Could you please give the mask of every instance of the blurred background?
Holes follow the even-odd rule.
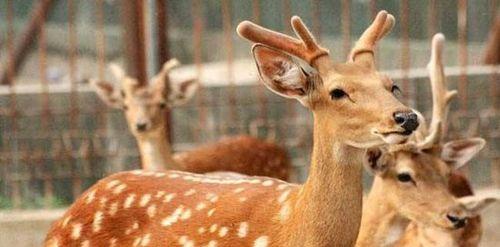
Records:
[[[250,57],[250,43],[236,36],[235,28],[240,21],[249,19],[273,30],[291,33],[289,22],[291,15],[300,15],[324,47],[329,48],[335,61],[344,61],[352,45],[379,10],[385,9],[396,17],[396,25],[392,33],[380,43],[377,55],[379,69],[390,75],[402,89],[404,102],[429,116],[431,107],[430,90],[426,65],[430,55],[430,37],[438,31],[446,35],[445,65],[450,87],[458,90],[458,99],[452,102],[447,139],[475,136],[486,138],[488,144],[476,159],[464,169],[475,189],[500,186],[500,84],[498,79],[500,56],[500,22],[498,0],[452,1],[424,0],[282,0],[278,1],[252,0],[155,0],[133,1],[103,0],[0,0],[0,242],[4,243],[13,236],[28,246],[38,246],[50,221],[62,211],[54,209],[67,207],[81,193],[99,179],[113,172],[138,168],[139,160],[135,140],[128,130],[122,111],[106,107],[88,85],[88,78],[113,79],[106,65],[111,61],[123,65],[128,74],[144,82],[155,74],[164,62],[171,58],[178,58],[184,65],[176,73],[199,76],[202,86],[192,102],[169,113],[171,139],[177,152],[228,135],[245,133],[273,140],[286,145],[292,157],[298,182],[303,181],[307,174],[312,140],[311,115],[299,103],[276,96],[259,84],[255,66]],[[485,244],[494,242],[494,227],[488,227]],[[30,232],[22,236],[9,235],[22,230]],[[492,214],[493,220],[500,221],[497,214]],[[365,185],[369,185],[370,178],[366,177]]]

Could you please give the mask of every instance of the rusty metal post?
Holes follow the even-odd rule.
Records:
[[[156,20],[156,30],[157,40],[156,44],[157,60],[157,65],[158,69],[161,69],[163,64],[170,59],[168,40],[168,17],[167,12],[168,0],[156,0],[155,3],[156,14],[155,12]],[[165,129],[167,137],[170,143],[172,140],[172,120],[171,113],[168,109],[165,113],[166,124]]]
[[[40,0],[33,8],[30,15],[30,19],[26,25],[26,28],[19,37],[19,40],[15,43],[19,44],[14,48],[12,59],[8,59],[6,67],[10,69],[4,71],[0,80],[0,84],[3,85],[10,84],[12,79],[16,75],[26,56],[28,52],[30,47],[33,45],[33,41],[36,37],[44,20],[48,13],[54,1],[52,0]]]
[[[146,58],[145,48],[144,11],[144,7],[145,1],[121,1],[120,7],[122,22],[124,49],[126,61],[126,70],[129,75],[138,79],[140,84],[145,84],[147,81]]]

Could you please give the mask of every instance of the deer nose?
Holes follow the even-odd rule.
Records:
[[[136,129],[139,131],[145,131],[147,128],[147,123],[137,123],[136,125]]]
[[[465,217],[459,216],[452,214],[447,214],[446,216],[448,220],[452,223],[454,228],[457,229],[464,227],[466,225],[466,221],[467,219]]]
[[[409,135],[413,131],[417,129],[419,125],[418,118],[417,114],[412,111],[408,111],[410,112],[398,112],[394,113],[393,117],[395,122],[405,129],[405,130]]]

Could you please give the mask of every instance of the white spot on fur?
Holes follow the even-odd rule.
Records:
[[[217,224],[214,224],[210,226],[210,232],[213,233],[217,230],[218,226]]]
[[[281,184],[277,186],[277,190],[282,190],[288,187],[288,185],[286,184]]]
[[[287,201],[281,208],[279,214],[279,218],[281,222],[282,222],[286,221],[289,217],[291,210],[290,205]]]
[[[268,236],[262,236],[258,238],[255,241],[253,246],[256,247],[267,247],[268,245]]]
[[[188,241],[188,237],[184,235],[180,237],[179,238],[178,240],[180,242],[178,243],[183,245]]]
[[[232,191],[235,193],[240,193],[246,189],[242,187],[238,188],[237,188]]]
[[[171,215],[167,217],[162,220],[162,225],[166,227],[170,226],[178,221],[179,218],[183,212],[184,208],[183,204],[182,206],[181,204]]]
[[[113,180],[109,182],[106,184],[106,189],[110,189],[115,186],[121,183],[120,182],[119,180]]]
[[[247,236],[248,232],[249,224],[247,222],[244,222],[240,223],[240,225],[238,229],[238,237],[243,238]]]
[[[151,235],[150,233],[146,234],[145,234],[142,239],[140,243],[141,246],[146,246],[150,243]]]
[[[240,197],[239,200],[241,202],[245,202],[247,199],[247,197]]]
[[[126,184],[121,184],[117,186],[113,189],[113,193],[115,194],[119,194],[127,187]]]
[[[129,194],[129,196],[125,199],[124,204],[124,206],[123,206],[125,209],[130,208],[135,199],[136,195],[134,194]]]
[[[154,204],[150,205],[147,209],[147,213],[150,218],[154,217],[156,213],[156,206],[157,205]]]
[[[89,204],[94,200],[95,196],[96,190],[93,190],[87,194],[85,202],[87,203],[85,204]]]
[[[90,244],[89,240],[86,240],[81,243],[81,247],[89,247],[90,245]]]
[[[184,211],[180,217],[181,220],[186,220],[190,218],[191,216],[191,211],[192,210],[188,209]]]
[[[219,231],[219,237],[223,237],[226,236],[229,230],[227,227],[221,227]]]
[[[143,172],[143,170],[135,170],[130,172],[134,175],[141,175]]]
[[[118,204],[119,203],[115,202],[111,204],[108,212],[111,216],[114,216],[116,213],[118,209]]]
[[[133,231],[138,229],[139,227],[139,225],[137,221],[135,221],[131,227],[127,229],[126,228],[125,234],[127,235],[131,233]]]
[[[213,215],[215,211],[215,208],[212,209],[207,212],[207,216],[209,217]]]
[[[71,237],[74,241],[75,240],[79,239],[81,235],[82,225],[83,224],[77,223],[76,223],[72,225]]]
[[[278,201],[281,205],[283,203],[287,200],[289,193],[290,195],[291,190],[286,190],[288,191],[283,192],[278,199]]]
[[[262,185],[265,186],[270,186],[274,184],[275,183],[271,180],[267,180],[263,182]]]
[[[64,220],[62,224],[62,227],[65,228],[70,220],[71,219],[71,215],[69,216],[67,216]]]
[[[117,242],[117,239],[116,238],[112,238],[111,240],[110,238],[110,242],[109,247],[115,247]]]
[[[175,173],[171,173],[173,174],[169,174],[168,177],[172,179],[180,177],[180,175]]]
[[[199,229],[198,227],[198,233],[201,234],[205,233],[206,229],[204,227],[200,227]]]
[[[158,178],[161,177],[163,177],[167,174],[163,173],[156,173],[154,176]]]
[[[142,196],[140,202],[140,207],[145,207],[149,202],[151,198],[151,194],[146,194]]]
[[[159,198],[163,196],[166,192],[164,191],[158,191],[155,196],[155,198]]]
[[[190,196],[196,193],[196,190],[192,189],[189,190],[184,193],[184,196]]]
[[[207,245],[207,247],[217,247],[217,241],[215,240],[211,240]]]
[[[205,207],[206,209],[206,204],[203,202],[201,202],[197,204],[196,209],[198,211],[200,211],[204,209]]]
[[[100,207],[103,208],[105,207],[108,200],[106,197],[104,197],[100,199]]]
[[[101,227],[102,219],[103,219],[103,215],[102,211],[99,211],[94,214],[94,215],[93,223],[92,224],[93,232],[95,233],[100,231]]]
[[[172,201],[173,197],[174,199],[176,195],[175,193],[169,193],[171,194],[167,194],[164,198],[163,202],[167,203],[171,201]]]

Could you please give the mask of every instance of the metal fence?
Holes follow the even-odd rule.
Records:
[[[385,9],[394,14],[398,23],[393,33],[380,44],[377,56],[381,69],[386,70],[403,89],[405,102],[429,115],[430,95],[425,66],[430,54],[429,38],[439,30],[447,35],[446,64],[451,86],[458,89],[459,100],[452,104],[448,138],[454,138],[479,135],[487,139],[488,146],[467,170],[475,186],[500,186],[500,123],[498,74],[500,66],[481,66],[484,45],[498,11],[497,0],[481,1],[411,1],[288,0],[276,1],[253,0],[129,1],[96,1],[54,0],[25,1],[1,0],[0,5],[1,30],[0,71],[0,208],[46,208],[67,205],[85,189],[100,178],[114,171],[138,167],[137,152],[134,141],[127,129],[125,120],[119,111],[106,109],[85,82],[88,77],[107,78],[106,63],[116,60],[126,65],[129,74],[144,82],[170,57],[178,57],[185,65],[180,72],[197,74],[202,85],[194,101],[173,111],[169,117],[173,143],[177,150],[183,150],[224,135],[243,133],[272,138],[286,145],[294,159],[294,164],[301,178],[306,174],[311,141],[311,119],[307,111],[297,103],[274,96],[259,83],[249,53],[249,43],[237,38],[234,30],[239,21],[249,19],[268,27],[290,33],[289,20],[293,14],[301,15],[321,42],[331,50],[335,61],[344,60],[352,44],[379,9]]]

